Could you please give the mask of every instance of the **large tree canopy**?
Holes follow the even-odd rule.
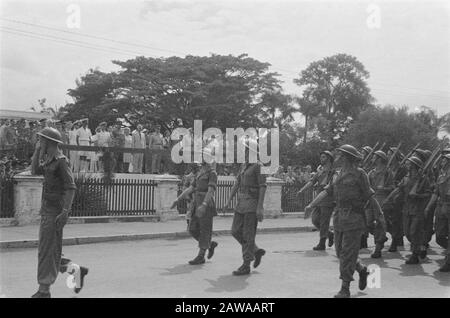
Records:
[[[421,148],[430,149],[438,143],[437,136],[438,126],[432,122],[435,114],[430,112],[424,107],[420,113],[408,113],[407,108],[397,109],[391,106],[387,106],[382,108],[380,107],[370,109],[361,113],[356,121],[352,123],[343,141],[345,143],[349,143],[355,146],[360,147],[366,145],[373,146],[378,140],[381,144],[385,142],[389,146],[393,146],[397,144],[401,141],[403,150],[410,150],[416,143],[421,142]]]
[[[134,126],[139,123],[157,122],[171,128],[182,126],[191,127],[195,119],[202,119],[204,127],[216,127],[223,129],[230,127],[267,127],[291,119],[291,112],[296,110],[291,107],[289,98],[282,93],[280,82],[277,78],[278,74],[269,71],[270,64],[257,61],[244,54],[236,57],[231,55],[213,55],[206,57],[195,56],[160,58],[137,57],[126,61],[112,61],[122,69],[117,72],[105,73],[95,70],[91,70],[77,82],[77,87],[68,91],[74,100],[73,104],[66,105],[66,110],[73,119],[88,115],[94,122],[103,120],[112,121],[118,117],[123,118]],[[269,107],[267,101],[277,101],[273,109]]]
[[[363,65],[355,57],[345,54],[338,54],[312,63],[304,70],[300,73],[300,77],[293,80],[296,84],[303,88],[303,103],[302,110],[307,117],[312,112],[311,105],[318,109],[316,111],[328,121],[326,137],[333,146],[343,135],[348,127],[349,123],[362,111],[369,107],[373,99],[370,94],[370,91],[365,80],[369,77],[369,73],[365,69]]]

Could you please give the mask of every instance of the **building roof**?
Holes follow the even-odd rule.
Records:
[[[48,113],[43,113],[28,111],[20,111],[14,110],[0,109],[0,119],[11,119],[16,120],[21,119],[32,120],[49,119],[53,116],[52,115]]]

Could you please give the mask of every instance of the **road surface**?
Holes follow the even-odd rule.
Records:
[[[317,232],[293,233],[261,234],[257,236],[257,243],[268,251],[261,264],[250,276],[234,277],[230,273],[241,264],[240,247],[231,236],[221,236],[213,238],[220,243],[214,258],[199,266],[191,266],[186,263],[195,256],[197,251],[195,242],[191,239],[153,240],[103,243],[64,247],[64,254],[80,264],[84,264],[90,268],[85,287],[77,296],[66,285],[67,274],[60,275],[52,290],[52,297],[199,297],[203,298],[252,297],[331,297],[339,290],[338,265],[334,248],[328,248],[324,253],[310,250],[317,242]],[[352,297],[450,297],[450,274],[437,271],[442,262],[442,249],[433,244],[431,252],[427,260],[420,265],[404,265],[404,258],[410,254],[407,250],[396,253],[383,252],[384,258],[379,260],[370,259],[370,249],[361,250],[361,259],[366,265],[375,264],[379,266],[379,276],[372,276],[372,287],[362,292],[358,290],[356,281],[351,287]],[[12,249],[0,251],[1,293],[2,297],[28,297],[36,291],[36,271],[37,249]]]

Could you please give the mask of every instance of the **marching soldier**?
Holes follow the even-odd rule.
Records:
[[[366,267],[360,263],[358,257],[360,246],[361,237],[366,227],[364,208],[367,202],[376,209],[377,213],[382,213],[377,201],[373,197],[374,192],[370,186],[368,177],[365,171],[358,167],[358,161],[362,159],[361,154],[352,145],[344,145],[338,148],[338,153],[335,160],[341,166],[341,170],[334,175],[332,181],[325,188],[305,209],[310,210],[318,205],[322,200],[328,196],[333,196],[336,204],[333,216],[333,222],[336,254],[339,259],[340,269],[340,278],[342,282],[341,290],[335,295],[335,298],[350,298],[350,284],[353,280],[353,276],[355,269],[359,274],[359,289],[364,290],[367,285],[367,277],[369,273]]]
[[[325,243],[328,238],[328,246],[333,247],[334,237],[333,233],[329,229],[330,221],[333,209],[334,202],[332,197],[326,197],[313,211],[311,216],[313,225],[319,230],[320,240],[318,245],[312,248],[315,250],[326,250]],[[316,173],[312,179],[297,193],[300,194],[309,188],[314,186],[319,194],[331,180],[334,173],[334,170],[332,166],[334,158],[333,154],[329,151],[322,151],[320,157],[321,165],[322,169]]]
[[[213,163],[209,164],[203,160],[200,170],[195,177],[191,185],[176,199],[172,205],[172,209],[177,205],[178,201],[192,194],[193,200],[191,204],[191,214],[189,224],[189,231],[192,237],[198,241],[199,250],[198,254],[193,260],[189,261],[189,265],[195,265],[204,264],[206,251],[208,250],[207,258],[210,259],[213,257],[215,249],[219,244],[212,240],[213,218],[217,213],[214,199],[214,195],[217,185],[217,174]]]
[[[379,151],[374,152],[374,159],[376,167],[368,173],[370,185],[375,191],[375,198],[380,205],[384,202],[388,195],[393,189],[392,183],[392,178],[389,171],[385,168],[388,160],[387,156],[383,151],[379,150]],[[383,213],[377,213],[376,210],[370,207],[371,208],[366,209],[366,222],[370,233],[373,234],[376,246],[374,253],[370,256],[373,258],[380,258],[384,243],[388,240],[386,236],[386,222]]]
[[[417,157],[413,156],[405,160],[408,172],[396,189],[388,196],[390,196],[398,192],[404,198],[403,217],[403,226],[404,232],[408,240],[411,244],[412,255],[406,260],[405,264],[419,264],[419,257],[424,258],[426,255],[426,250],[423,243],[424,241],[424,213],[425,207],[428,201],[427,199],[429,190],[428,182],[425,182],[422,189],[414,189],[420,180],[419,170],[423,168],[423,161]]]
[[[254,163],[249,163],[249,156],[250,148],[257,149],[255,143],[250,141],[246,144],[245,162],[241,166],[236,182],[233,186],[229,197],[225,206],[225,208],[229,207],[234,196],[238,193],[238,200],[234,215],[232,227],[231,231],[234,238],[238,241],[242,248],[243,260],[243,264],[236,270],[232,274],[237,276],[250,274],[250,265],[253,260],[253,267],[258,268],[262,258],[265,254],[265,250],[258,247],[255,242],[257,223],[263,221],[263,215],[264,211],[263,206],[266,188],[266,176],[260,173],[262,165],[258,162]],[[252,148],[249,143],[252,143]]]
[[[396,252],[398,246],[403,246],[403,219],[402,215],[403,203],[403,199],[400,195],[387,202],[379,202],[382,206],[386,221],[387,230],[391,235],[392,240],[388,252]],[[390,147],[388,153],[388,157],[390,158],[395,155],[389,168],[389,174],[393,181],[388,181],[389,185],[395,187],[398,185],[406,174],[406,170],[400,163],[404,156],[396,147]]]
[[[373,148],[369,146],[365,146],[361,148],[362,158],[362,159],[359,164],[359,165],[363,170],[364,168],[367,174],[368,170],[363,167],[363,162],[367,160],[369,155],[373,152]],[[368,248],[368,244],[367,242],[369,234],[369,230],[366,228],[361,238],[361,242],[360,247],[361,249]]]
[[[38,133],[40,138],[35,150],[32,161],[32,174],[44,174],[44,179],[41,210],[40,211],[41,217],[39,233],[38,258],[38,270],[37,275],[39,286],[39,290],[31,297],[36,298],[50,298],[50,287],[55,281],[59,271],[62,273],[75,269],[77,285],[75,289],[76,294],[80,291],[84,284],[84,276],[88,274],[88,269],[73,263],[68,259],[62,257],[62,249],[63,229],[68,219],[76,188],[67,158],[62,153],[58,146],[62,141],[60,133],[54,128],[46,127]]]
[[[437,202],[436,212],[435,213],[436,217],[435,221],[436,241],[440,246],[446,249],[445,254],[445,261],[443,265],[439,270],[442,272],[450,272],[450,153],[443,154],[441,165],[442,168],[439,176],[437,180],[435,190],[425,210],[425,217],[432,211],[434,203]]]

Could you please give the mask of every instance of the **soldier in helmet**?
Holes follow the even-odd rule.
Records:
[[[369,172],[368,176],[371,187],[375,190],[375,198],[380,205],[384,202],[388,195],[393,189],[392,178],[391,173],[385,168],[388,160],[387,156],[383,151],[379,150],[374,152],[374,156],[373,160],[375,164],[375,168]],[[386,236],[386,221],[383,213],[378,214],[376,210],[370,207],[366,211],[366,220],[368,228],[371,234],[373,234],[376,246],[374,253],[370,256],[373,258],[380,258],[384,243],[388,240]]]
[[[204,157],[200,170],[196,175],[192,183],[172,204],[173,209],[180,200],[187,197],[192,193],[193,201],[191,207],[191,218],[189,224],[189,231],[193,238],[197,240],[199,245],[199,253],[193,260],[189,261],[189,265],[195,265],[204,264],[206,251],[208,251],[208,259],[212,258],[216,247],[219,246],[217,242],[211,240],[212,236],[213,222],[213,217],[217,215],[214,198],[214,194],[217,186],[217,175],[214,163],[212,161],[212,155],[205,151],[203,153]]]
[[[31,297],[36,298],[50,298],[50,286],[55,282],[59,270],[61,273],[68,272],[75,274],[77,284],[75,290],[76,294],[80,291],[84,283],[84,276],[88,274],[88,269],[73,263],[68,259],[62,257],[62,249],[63,229],[68,219],[76,188],[70,168],[68,160],[62,153],[58,146],[62,141],[60,133],[54,128],[46,127],[38,133],[39,137],[39,141],[35,150],[32,161],[32,174],[43,174],[44,178],[41,209],[40,211],[41,217],[39,233],[38,258],[38,271],[37,275],[39,286],[39,290]]]
[[[320,239],[319,244],[312,249],[315,250],[325,250],[326,248],[325,243],[328,238],[328,247],[333,246],[334,238],[333,232],[329,230],[330,221],[333,209],[334,202],[332,197],[328,197],[322,201],[312,213],[312,223],[319,231]],[[313,177],[298,193],[299,194],[303,193],[307,189],[313,186],[315,187],[317,193],[320,193],[331,180],[334,173],[334,170],[332,166],[334,158],[333,154],[329,151],[322,151],[320,157],[321,165],[322,169],[316,173]]]
[[[417,157],[413,156],[406,159],[406,166],[408,173],[403,179],[398,186],[389,196],[389,197],[393,195],[397,192],[404,198],[403,215],[403,229],[406,236],[411,245],[412,254],[405,263],[408,264],[419,264],[419,257],[422,258],[426,257],[426,249],[424,245],[424,212],[429,196],[429,184],[426,179],[422,189],[417,189],[420,179],[419,171],[423,166],[422,160]]]
[[[365,146],[361,148],[362,156],[362,161],[364,161],[368,155],[372,152],[373,148],[369,146]]]
[[[251,270],[250,265],[253,260],[253,267],[256,268],[259,266],[262,258],[265,254],[265,250],[258,247],[255,242],[257,226],[258,222],[262,222],[264,215],[264,210],[263,206],[266,188],[266,176],[261,173],[262,164],[259,162],[251,162],[250,157],[258,154],[257,143],[253,140],[243,141],[246,149],[245,154],[245,163],[242,163],[240,169],[237,179],[231,190],[230,195],[224,208],[229,207],[235,194],[238,193],[238,200],[235,212],[231,231],[234,238],[238,241],[242,248],[243,264],[236,270],[232,274],[237,276],[250,274]]]
[[[434,204],[437,201],[437,205],[435,213],[436,219],[435,218],[436,241],[440,246],[446,249],[445,254],[445,258],[443,266],[439,270],[442,272],[450,272],[450,152],[448,153],[443,152],[443,156],[440,163],[441,169],[439,176],[437,180],[435,189],[430,201],[425,209],[425,217],[432,212]]]
[[[322,200],[328,196],[333,196],[336,204],[333,216],[333,223],[336,254],[339,259],[340,269],[340,278],[342,282],[341,290],[334,296],[337,298],[350,298],[350,286],[355,270],[359,273],[359,289],[364,290],[367,285],[367,277],[369,273],[366,267],[361,264],[358,259],[361,237],[366,229],[365,214],[364,210],[367,203],[375,209],[377,213],[382,214],[381,209],[378,203],[373,197],[374,191],[370,186],[368,177],[365,171],[358,167],[358,161],[363,158],[356,148],[350,145],[344,145],[337,148],[338,152],[335,161],[341,168],[339,172],[336,172],[331,181],[325,188],[305,209],[310,210],[319,204]]]
[[[362,159],[360,162],[360,167],[364,169],[365,169],[366,172],[368,172],[367,168],[364,168],[362,164],[373,150],[373,148],[369,146],[365,146],[361,148],[362,158]],[[367,242],[369,234],[369,230],[367,229],[366,229],[361,238],[361,242],[360,247],[361,249],[366,248],[368,248],[368,246]]]
[[[387,230],[391,235],[392,240],[389,248],[389,252],[396,252],[398,246],[403,246],[403,223],[402,219],[403,199],[399,196],[397,196],[388,201],[379,202],[382,206],[386,221]],[[390,147],[387,156],[390,158],[395,155],[395,158],[392,158],[391,167],[390,165],[388,175],[393,179],[386,182],[392,187],[396,187],[407,173],[407,172],[404,166],[400,166],[400,163],[404,156],[396,147]]]

